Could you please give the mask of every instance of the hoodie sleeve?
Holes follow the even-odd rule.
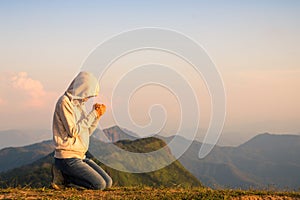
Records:
[[[70,137],[77,137],[81,131],[81,130],[85,129],[88,130],[92,127],[91,126],[96,119],[97,117],[95,111],[90,112],[86,117],[76,123],[75,118],[74,107],[71,103],[66,101],[62,101],[61,106],[61,110],[60,114],[63,125],[65,128],[67,132]]]
[[[98,118],[96,117],[93,123],[92,123],[90,128],[89,129],[89,135],[92,135],[95,130],[96,129],[100,119],[100,117]]]

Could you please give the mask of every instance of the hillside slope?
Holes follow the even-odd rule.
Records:
[[[114,182],[114,186],[137,186],[141,185],[148,186],[166,186],[164,187],[179,186],[187,187],[196,186],[201,186],[201,183],[177,161],[166,167],[157,171],[148,173],[129,173],[121,172],[103,165],[100,161],[95,161],[110,174]],[[50,168],[53,161],[53,155],[49,154],[49,155],[38,160],[31,164],[20,167],[0,174],[0,187],[6,187],[25,186],[38,187],[49,186],[51,178]],[[148,146],[147,151],[151,150],[155,150],[165,145],[161,140],[154,138],[147,138],[128,142],[121,142],[117,143],[120,147],[128,150],[134,146],[136,152],[141,152],[145,150],[143,145],[147,142]],[[106,144],[92,138],[91,147],[95,143],[104,149]]]
[[[38,143],[22,147],[10,147],[0,150],[0,172],[2,172],[21,166],[32,163],[33,162],[47,155],[54,150],[54,146],[51,140]]]

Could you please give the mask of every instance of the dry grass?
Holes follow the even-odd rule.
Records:
[[[56,190],[45,188],[36,189],[30,188],[16,188],[0,189],[0,199],[212,199],[257,200],[265,199],[274,200],[276,199],[281,200],[289,200],[300,199],[300,192],[281,192],[259,191],[228,190],[213,190],[206,188],[192,188],[188,189],[180,188],[162,188],[140,187],[116,187],[111,189],[103,191],[85,190],[67,189],[58,191]]]

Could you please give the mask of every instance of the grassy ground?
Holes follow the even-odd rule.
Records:
[[[300,192],[281,192],[259,191],[228,190],[213,190],[205,188],[193,188],[189,189],[177,188],[162,188],[140,187],[116,187],[111,189],[103,191],[84,190],[68,189],[58,191],[46,188],[35,189],[29,188],[16,188],[0,189],[0,199],[215,199],[230,199],[253,200],[268,199],[272,200],[279,199],[281,200],[286,199],[300,199]]]

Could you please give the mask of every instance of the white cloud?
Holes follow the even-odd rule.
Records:
[[[46,96],[47,96],[47,92],[45,91],[43,86],[41,82],[37,80],[30,78],[26,72],[19,72],[11,77],[10,81],[13,88],[14,89],[22,93],[27,96],[25,103],[27,106],[36,107],[40,107],[44,105]]]
[[[56,92],[46,91],[44,88],[43,84],[38,80],[32,78],[25,72],[19,72],[15,73],[9,72],[3,72],[0,76],[0,105],[4,105],[8,107],[18,109],[25,110],[35,108],[39,109],[44,108],[52,102],[57,96]]]
[[[32,129],[49,127],[51,123],[53,113],[53,109],[55,105],[56,100],[58,97],[58,93],[53,91],[49,91],[45,89],[41,81],[33,78],[28,73],[24,72],[19,72],[15,73],[11,72],[1,72],[0,77],[0,104],[1,108],[0,117],[2,119],[2,123],[0,125],[0,129],[23,128],[34,128]]]

